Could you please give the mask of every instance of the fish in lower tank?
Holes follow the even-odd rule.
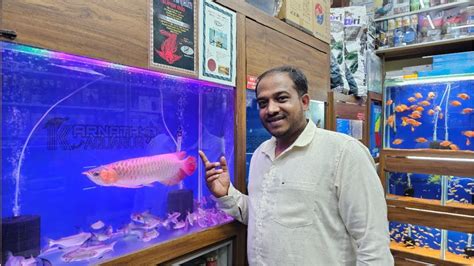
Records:
[[[451,80],[443,82],[426,80],[422,81],[402,82],[395,82],[388,85],[386,89],[385,102],[385,147],[392,148],[411,149],[428,148],[458,150],[474,150],[474,145],[470,145],[474,136],[474,115],[472,111],[474,107],[474,79],[469,77],[457,80]]]
[[[211,159],[225,155],[230,163],[228,171],[233,171],[234,121],[234,88],[110,63],[11,43],[1,42],[2,78],[2,244],[3,263],[17,264],[24,261],[41,265],[56,264],[81,265],[98,263],[144,249],[156,244],[232,221],[231,217],[219,210],[204,183],[204,170],[202,164],[196,161],[198,150],[203,150]]]
[[[450,205],[451,204],[474,204],[474,177],[441,176],[443,175],[411,173],[388,173],[388,193],[392,195],[406,196],[411,197],[427,199],[440,200],[440,204]]]
[[[389,222],[389,230],[392,243],[402,249],[417,249],[422,253],[430,254],[433,256],[441,258],[441,253],[443,249],[446,251],[445,257],[446,259],[464,263],[473,263],[474,259],[472,255],[472,234],[453,231],[443,230],[435,228],[404,223],[394,222]]]

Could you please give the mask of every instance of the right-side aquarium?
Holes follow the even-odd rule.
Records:
[[[474,144],[471,144],[474,136],[474,75],[457,78],[452,77],[420,80],[387,82],[385,93],[385,148],[412,149],[428,148],[458,150],[474,150]]]
[[[230,173],[234,168],[234,118],[235,88],[124,66],[98,60],[1,41],[2,111],[2,265],[83,265],[96,264],[168,241],[229,222],[233,219],[218,209],[204,182],[205,170],[198,156],[198,150],[204,151],[210,160],[216,161],[222,155],[226,156]]]

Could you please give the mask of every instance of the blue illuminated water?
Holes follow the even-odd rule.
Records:
[[[16,192],[18,196],[19,215],[37,215],[41,217],[41,229],[42,249],[47,245],[46,238],[55,239],[93,230],[90,226],[99,220],[117,232],[131,223],[131,214],[148,211],[155,216],[165,220],[169,213],[167,198],[170,192],[182,189],[192,190],[194,201],[194,213],[200,212],[200,226],[196,223],[177,229],[161,227],[157,229],[160,235],[148,243],[127,235],[118,239],[113,252],[105,253],[103,260],[138,250],[142,248],[226,222],[231,220],[217,211],[203,180],[204,171],[199,159],[196,171],[190,176],[186,177],[181,185],[167,186],[157,182],[151,187],[133,189],[110,186],[98,186],[81,173],[93,167],[133,158],[184,151],[189,155],[198,158],[198,149],[203,150],[211,160],[215,160],[221,155],[225,155],[233,174],[234,120],[234,92],[233,88],[103,62],[2,42],[2,214],[3,218],[13,216]],[[60,252],[42,256],[52,261],[63,263]],[[23,147],[30,133],[31,137],[25,147],[20,169],[18,169]],[[19,170],[19,191],[15,192],[17,171]],[[98,263],[97,259],[77,263]],[[183,214],[178,220],[185,221]]]

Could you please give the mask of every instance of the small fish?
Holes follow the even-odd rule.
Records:
[[[421,113],[422,111],[423,113],[424,109],[422,106],[418,106],[418,108],[417,106],[415,110]]]
[[[112,251],[116,242],[114,242],[108,245],[102,244],[86,247],[81,247],[75,250],[66,253],[62,255],[61,259],[66,262],[83,261],[87,261],[94,258],[100,258],[106,253]]]
[[[428,101],[426,100],[424,101],[418,103],[418,104],[424,106],[428,106],[432,104]]]
[[[473,112],[474,110],[473,108],[465,108],[462,110],[462,114],[469,114]]]
[[[416,104],[412,105],[408,107],[409,109],[414,111],[415,110],[418,108],[418,105],[414,105]]]
[[[394,101],[390,99],[386,101],[386,104],[387,106],[392,104],[393,102]]]
[[[408,116],[414,119],[422,118],[421,117],[421,113],[418,111],[414,111]]]
[[[459,93],[457,96],[457,97],[463,99],[461,100],[466,100],[470,98],[470,96],[468,94],[464,93]]]
[[[91,228],[95,230],[98,230],[104,227],[106,225],[100,220],[91,225]]]
[[[140,214],[136,213],[131,215],[131,220],[133,221],[144,225],[143,228],[148,229],[152,229],[160,226],[161,225],[161,221],[159,217],[153,215],[148,211],[146,211]]]
[[[436,95],[435,94],[434,92],[429,92],[428,95],[428,99],[430,100],[434,99]]]
[[[439,113],[439,119],[443,119],[444,117],[443,113]]]
[[[452,144],[452,142],[447,140],[445,140],[441,142],[440,145],[440,146],[447,147]]]
[[[397,145],[401,144],[403,141],[404,140],[397,138],[399,139],[395,139],[392,143],[392,144]]]
[[[450,144],[449,147],[451,150],[459,150],[459,147],[458,146],[454,144]]]
[[[469,138],[466,138],[466,146],[469,146],[471,143]]]
[[[474,137],[474,131],[464,131],[460,133],[464,134],[463,135],[469,138],[472,137]]]
[[[144,242],[148,242],[158,237],[159,236],[159,232],[155,229],[153,229],[153,230],[145,232],[142,238],[143,243]]]
[[[111,238],[113,235],[113,230],[112,226],[108,226],[108,228],[103,231],[105,232],[99,233],[93,233],[95,240],[102,242],[107,240]]]
[[[415,93],[414,96],[419,99],[423,98],[423,95],[420,93]]]
[[[144,157],[135,158],[119,161],[105,165],[83,172],[90,180],[99,185],[104,186],[111,186],[129,188],[140,188],[144,186],[151,186],[152,183],[159,182],[168,186],[177,184],[186,177],[192,175],[196,169],[196,158],[192,156],[186,157],[186,152],[180,152]]]
[[[181,221],[177,223],[173,226],[173,230],[174,228],[175,230],[184,228],[187,224],[186,221]]]
[[[65,237],[55,240],[48,240],[48,246],[51,247],[55,246],[59,246],[63,248],[67,248],[75,246],[79,246],[81,245],[89,239],[92,235],[91,233],[83,232],[82,232],[78,234]]]
[[[387,119],[387,121],[386,119],[388,125],[393,128],[394,127],[394,123],[395,117],[394,115],[390,115]]]
[[[427,111],[429,112],[428,113],[430,116],[434,114],[436,112],[432,109],[431,109]]]
[[[408,106],[404,104],[399,104],[401,105],[397,105],[395,108],[395,111],[398,112],[403,112],[407,110],[408,110]]]
[[[408,100],[410,102],[415,102],[416,100],[416,98],[414,97],[409,97]]]
[[[456,101],[458,100],[454,100],[450,102],[451,105],[455,107],[463,105],[460,103],[462,102]]]
[[[414,140],[419,143],[424,143],[428,141],[426,138],[420,137]]]

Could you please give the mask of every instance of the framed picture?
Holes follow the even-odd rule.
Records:
[[[235,12],[209,1],[202,1],[200,12],[200,39],[199,78],[205,80],[231,86],[235,86],[236,68],[236,16]]]
[[[178,1],[166,0],[150,0],[151,4],[150,49],[149,54],[151,66],[172,70],[176,72],[191,75],[196,75],[196,27],[195,29],[196,16],[195,1],[191,0],[182,0]]]

